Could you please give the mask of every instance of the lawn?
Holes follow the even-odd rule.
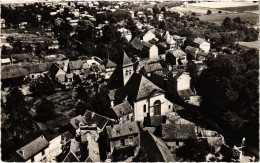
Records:
[[[218,24],[219,25],[221,25],[223,21],[226,17],[228,17],[232,19],[237,18],[235,17],[240,17],[242,21],[250,21],[248,22],[256,24],[259,23],[259,15],[251,13],[238,13],[236,14],[220,14],[204,15],[203,15],[197,17],[202,21],[206,21]]]

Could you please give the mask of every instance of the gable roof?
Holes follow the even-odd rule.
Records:
[[[194,53],[197,53],[195,52],[199,50],[199,49],[191,46],[187,46],[185,50],[186,51]]]
[[[157,71],[162,70],[162,67],[160,63],[150,63],[152,64],[148,64],[144,66],[144,69],[146,73]]]
[[[133,112],[132,108],[128,101],[126,101],[122,103],[117,105],[112,108],[117,116],[119,118],[125,115],[129,114]]]
[[[41,136],[31,142],[23,147],[17,150],[16,153],[20,155],[25,161],[27,160],[45,148],[48,147],[49,143],[42,134]]]
[[[168,54],[172,54],[175,58],[182,58],[186,56],[187,54],[183,51],[178,49],[174,50],[170,50],[172,49],[166,51],[170,53],[166,53]]]
[[[163,124],[162,127],[162,139],[173,140],[183,140],[192,139],[196,139],[195,126],[192,124]]]
[[[159,138],[154,135],[148,131],[143,131],[145,132],[141,133],[141,147],[143,147],[144,152],[147,156],[149,162],[174,162],[175,160],[172,154],[165,143]]]
[[[165,92],[164,91],[142,75],[135,73],[130,77],[130,78],[126,84],[118,93],[118,95],[116,95],[120,100],[120,98],[124,99],[127,95],[128,97],[128,99],[136,101],[142,99],[146,98],[154,93],[158,91],[163,92]]]
[[[28,68],[30,73],[32,74],[33,73],[39,73],[49,71],[52,65],[52,63],[48,62],[46,63],[38,63],[30,65],[29,66]]]
[[[79,128],[79,124],[80,122],[84,124],[85,126],[86,124],[86,122],[84,117],[80,115],[77,116],[72,118],[71,118],[69,123],[73,126],[74,129],[78,129]]]
[[[143,42],[137,37],[135,37],[132,41],[131,43],[134,48],[137,49],[141,50],[143,47]]]
[[[150,48],[154,45],[148,42],[144,42],[143,44],[145,48],[146,47],[150,49]]]
[[[112,68],[117,66],[117,64],[116,64],[110,60],[108,60],[110,59],[106,60],[104,64],[105,66],[105,68]]]
[[[83,66],[83,62],[80,60],[76,60],[78,61],[70,61],[69,64],[70,69],[73,70],[81,69]]]
[[[204,39],[202,38],[197,37],[199,38],[195,38],[193,42],[197,44],[201,44],[205,42],[209,43]]]
[[[107,126],[106,129],[108,136],[111,140],[111,138],[116,138],[124,136],[136,134],[140,132],[138,127],[137,122],[133,122],[127,121],[128,122],[118,124],[111,126]]]
[[[123,58],[123,63],[122,61],[123,66],[133,65],[133,63],[125,52],[124,51]]]
[[[89,125],[96,124],[98,128],[102,130],[104,129],[106,125],[111,125],[109,124],[116,122],[112,119],[108,118],[104,116],[102,116],[96,113],[86,110],[85,114],[84,115],[85,120],[87,125]]]

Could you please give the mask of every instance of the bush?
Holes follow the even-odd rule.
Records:
[[[207,15],[209,15],[213,13],[211,12],[213,11],[209,10],[207,11]]]

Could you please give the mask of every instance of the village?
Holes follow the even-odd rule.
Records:
[[[218,124],[215,120],[204,116],[214,116],[214,112],[200,111],[208,105],[202,103],[208,90],[201,91],[209,85],[204,78],[209,76],[205,72],[214,69],[208,66],[214,62],[222,66],[221,57],[244,54],[258,54],[260,51],[234,43],[238,41],[256,41],[259,31],[252,23],[236,19],[225,19],[222,26],[223,31],[217,30],[211,34],[205,27],[218,29],[218,25],[200,21],[196,16],[196,12],[188,14],[178,11],[172,11],[174,7],[189,8],[189,2],[129,2],[125,1],[117,2],[93,1],[95,2],[46,2],[2,4],[1,31],[1,91],[2,161],[21,162],[177,162],[188,161],[209,162],[216,161],[254,162],[258,160],[259,156],[255,154],[247,136],[241,135],[237,138],[222,124]],[[11,11],[16,12],[23,11],[24,15],[20,16],[16,19],[6,13]],[[26,21],[19,21],[22,17],[30,12],[34,15]],[[251,31],[239,37],[240,30]],[[233,68],[235,64],[228,62],[227,68]],[[234,94],[228,92],[230,97],[235,98]],[[205,35],[199,35],[195,32],[201,32]],[[246,61],[254,61],[253,57]],[[205,14],[211,14],[209,9]],[[219,40],[214,38],[218,34]],[[170,28],[172,24],[176,29]]]

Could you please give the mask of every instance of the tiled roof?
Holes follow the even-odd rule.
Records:
[[[148,48],[150,48],[154,45],[148,42],[144,42],[143,45]]]
[[[117,96],[120,98],[120,97],[124,99],[127,95],[129,99],[137,101],[137,100],[141,99],[146,98],[151,95],[158,91],[163,92],[163,90],[157,86],[145,77],[142,75],[135,73],[130,77],[130,78],[124,87],[120,91]]]
[[[178,93],[181,98],[187,99],[191,96],[196,94],[190,90],[192,89],[184,89],[186,90],[182,90],[178,91]]]
[[[12,78],[21,77],[28,75],[29,75],[29,73],[28,69],[26,69],[20,64],[15,64],[11,65],[5,65],[1,66],[1,78],[4,79],[8,79]]]
[[[200,49],[190,46],[187,46],[185,50],[186,51],[194,53]]]
[[[83,66],[83,64],[81,60],[76,60],[78,61],[70,61],[69,64],[70,69],[73,70],[81,69]]]
[[[32,73],[39,73],[49,71],[52,64],[53,63],[48,62],[50,63],[42,63],[32,64],[29,68],[29,72]]]
[[[116,64],[110,60],[109,60],[105,61],[105,62],[104,66],[105,64],[105,68],[112,68],[117,66],[117,64]]]
[[[133,39],[131,43],[134,48],[137,49],[141,50],[143,48],[143,44],[141,40],[140,39],[136,37],[136,38]]]
[[[43,135],[39,137],[23,147],[16,151],[16,153],[20,155],[24,160],[27,160],[45,148],[48,147],[49,143],[45,138]]]
[[[162,140],[151,133],[147,132],[149,131],[143,131],[145,132],[141,133],[141,145],[143,148],[144,152],[147,156],[149,162],[174,162],[175,160],[172,153],[170,151],[167,146]],[[156,155],[152,154],[155,152],[156,152]]]
[[[170,50],[166,51],[168,52],[177,58],[181,58],[187,55],[186,53],[181,50],[177,49],[175,50]]]
[[[144,66],[144,71],[145,69],[146,73],[157,71],[162,70],[162,67],[160,63],[150,63],[152,64],[148,64]]]
[[[86,125],[86,122],[84,117],[80,115],[79,115],[75,117],[70,119],[70,124],[76,129],[80,128],[79,127],[79,124],[80,122]]]
[[[117,105],[112,108],[116,114],[118,118],[119,118],[125,115],[129,114],[133,112],[132,108],[128,101],[126,101],[122,103]]]
[[[162,127],[162,139],[173,140],[183,140],[192,139],[196,139],[195,126],[192,124],[163,124]]]
[[[106,127],[107,133],[109,138],[114,138],[130,135],[136,134],[140,132],[138,127],[137,122],[133,122],[127,121],[128,122],[117,124],[112,126],[108,126]]]
[[[199,38],[195,38],[193,42],[199,44],[203,43],[204,41],[205,43],[205,39],[201,38],[197,37]]]
[[[103,130],[103,128],[107,125],[108,125],[115,122],[114,121],[114,120],[111,119],[104,116],[102,116],[93,112],[87,110],[84,115],[85,120],[87,125],[89,125],[96,124],[99,129]]]
[[[126,66],[134,64],[132,62],[126,53],[124,51],[123,58],[123,63],[122,61],[124,67],[125,66]]]

